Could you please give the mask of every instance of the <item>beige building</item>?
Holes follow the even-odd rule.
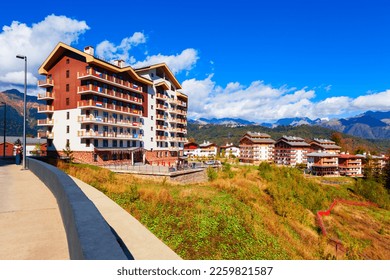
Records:
[[[271,136],[267,134],[258,132],[247,132],[240,140],[239,144],[240,152],[240,162],[247,163],[257,164],[264,161],[269,162],[273,162],[274,158],[274,150],[275,140],[271,139]]]

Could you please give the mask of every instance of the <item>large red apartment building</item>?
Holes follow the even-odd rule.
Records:
[[[138,162],[157,164],[162,161],[168,164],[176,164],[183,153],[184,143],[186,143],[188,96],[180,91],[182,87],[165,63],[137,69],[124,65],[124,61],[107,62],[95,56],[93,47],[87,47],[81,51],[60,42],[39,68],[39,73],[46,77],[37,84],[45,91],[37,97],[47,103],[39,108],[39,113],[46,113],[46,118],[38,121],[41,130],[38,136],[47,139],[47,146],[48,154],[53,156],[65,156],[63,151],[68,144],[76,161],[99,164],[106,162],[119,161],[131,164]]]

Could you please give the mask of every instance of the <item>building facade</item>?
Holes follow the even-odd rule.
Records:
[[[362,175],[362,157],[357,155],[344,154],[340,154],[338,158],[338,166],[339,174],[342,176],[357,177],[361,177]]]
[[[239,144],[240,152],[240,156],[239,158],[240,162],[246,163],[257,164],[263,161],[270,162],[274,162],[274,150],[275,140],[271,139],[270,135],[264,133],[254,132],[247,132],[240,140]]]
[[[307,154],[310,148],[309,144],[305,142],[303,138],[290,136],[284,136],[279,139],[275,142],[274,156],[274,160],[276,164],[280,165],[295,166],[298,164],[307,164]]]
[[[232,143],[227,143],[226,145],[222,146],[220,146],[219,151],[219,155],[220,157],[229,158],[239,158],[240,154],[240,148]]]
[[[327,139],[323,139],[315,138],[311,141],[310,140],[311,151],[314,152],[322,152],[334,154],[339,154],[340,152],[341,147],[337,145],[336,144],[335,142]]]
[[[42,129],[37,136],[47,139],[48,155],[63,156],[63,150],[69,146],[76,161],[99,164],[112,161],[119,161],[131,164],[138,162],[153,164],[158,164],[162,161],[170,165],[176,164],[182,154],[186,135],[188,97],[180,92],[181,86],[169,69],[165,64],[159,64],[139,69],[134,69],[129,66],[124,66],[124,62],[120,60],[110,63],[94,56],[94,49],[90,46],[81,51],[60,42],[39,69],[39,73],[46,78],[37,84],[46,91],[38,95],[38,99],[45,100],[46,104],[39,108],[39,113],[46,113],[46,119],[39,120],[38,124]]]
[[[312,153],[307,154],[307,168],[309,171],[309,173],[315,176],[334,176],[339,175],[338,168],[338,154],[319,152],[314,152]]]

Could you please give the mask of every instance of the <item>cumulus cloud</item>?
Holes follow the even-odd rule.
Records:
[[[218,86],[212,79],[212,75],[209,76],[203,80],[190,79],[182,82],[183,90],[189,97],[189,117],[196,119],[201,117],[212,118],[214,117],[219,118],[225,117],[242,118],[249,120],[261,122],[266,121],[271,122],[282,118],[299,117],[308,117],[312,119],[320,118],[335,117],[347,114],[365,111],[369,109],[374,110],[390,110],[390,90],[379,93],[361,96],[354,99],[346,96],[330,97],[323,100],[315,100],[316,95],[314,90],[305,88],[299,89],[284,87],[276,88],[261,81],[255,81],[246,87],[237,82],[228,83],[225,87]]]
[[[353,106],[358,109],[375,110],[382,110],[380,111],[389,110],[390,108],[390,90],[387,90],[382,92],[360,96],[355,99],[351,102],[352,106]]]
[[[69,44],[77,42],[80,36],[89,28],[85,21],[80,21],[63,16],[49,15],[43,21],[32,24],[32,26],[14,20],[9,26],[5,25],[0,33],[0,60],[1,64],[0,71],[0,83],[20,84],[24,83],[24,72],[19,70],[24,69],[24,64],[16,58],[17,53],[28,57],[28,84],[36,83],[37,79],[35,76],[39,67],[58,42],[62,42]]]
[[[194,66],[199,58],[198,53],[194,48],[188,48],[184,50],[179,54],[173,55],[166,55],[160,54],[147,56],[145,60],[134,63],[131,65],[135,68],[140,68],[146,66],[160,63],[165,62],[174,74],[176,74],[184,70],[191,70]]]
[[[146,42],[146,36],[141,32],[135,32],[132,36],[124,38],[119,45],[115,45],[115,44],[107,40],[103,41],[96,46],[96,54],[106,60],[111,61],[118,59],[124,60],[127,64],[134,63],[134,58],[129,55],[129,52],[133,47]]]

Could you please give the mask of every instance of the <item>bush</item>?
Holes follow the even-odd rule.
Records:
[[[211,181],[215,181],[213,180],[217,179],[218,175],[216,170],[214,168],[210,167],[207,168],[207,172],[208,180]]]

